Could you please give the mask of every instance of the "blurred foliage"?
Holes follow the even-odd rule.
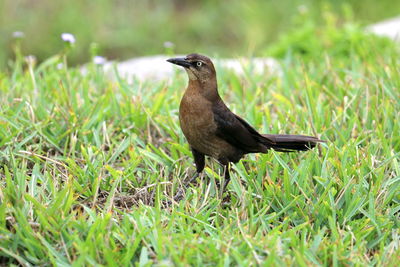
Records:
[[[35,1],[27,0],[0,0],[0,66],[4,66],[8,59],[12,58],[12,32],[21,31],[25,33],[25,38],[22,43],[24,54],[34,54],[40,61],[54,54],[64,48],[59,35],[64,32],[73,33],[77,39],[77,44],[71,56],[71,62],[76,63],[87,61],[90,53],[88,51],[91,43],[98,43],[101,53],[111,59],[122,59],[128,57],[162,53],[167,50],[163,45],[167,40],[175,44],[174,52],[179,53],[200,52],[225,56],[246,55],[262,55],[265,51],[265,47],[298,22],[293,18],[303,10],[308,10],[308,14],[316,23],[323,20],[321,11],[327,4],[338,18],[339,25],[346,16],[346,9],[354,12],[353,19],[361,24],[371,23],[400,13],[400,1],[384,0],[380,1],[368,0],[360,1],[328,0],[324,1],[312,0],[292,0],[270,1],[255,0],[243,1],[238,0],[224,1],[207,0],[203,1],[154,0],[150,1],[136,0],[120,0],[116,1],[106,0],[60,0],[56,1],[48,0]],[[312,32],[312,25],[301,25],[301,30],[298,34],[300,40],[302,35]]]
[[[280,58],[285,58],[288,54],[301,56],[305,60],[310,59],[314,60],[321,59],[328,54],[335,60],[351,60],[351,57],[355,55],[368,59],[371,51],[378,51],[382,54],[386,54],[390,55],[396,48],[396,44],[388,38],[379,36],[368,32],[358,23],[354,22],[353,14],[350,9],[344,9],[346,15],[345,22],[339,26],[338,17],[331,12],[328,7],[322,13],[322,22],[317,22],[311,19],[306,9],[302,10],[299,15],[295,17],[293,29],[281,35],[276,42],[266,48],[266,54],[273,57]]]

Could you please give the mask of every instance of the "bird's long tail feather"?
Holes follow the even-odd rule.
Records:
[[[274,134],[262,134],[262,136],[270,140],[274,141],[274,144],[269,144],[267,145],[277,151],[284,152],[303,151],[311,149],[315,147],[317,143],[324,142],[324,141],[312,136],[296,135]]]

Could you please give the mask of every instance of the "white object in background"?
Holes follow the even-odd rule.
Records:
[[[115,78],[114,65],[120,76],[131,82],[133,78],[141,81],[152,79],[150,80],[159,80],[171,78],[173,74],[178,68],[165,60],[169,58],[183,56],[181,55],[168,56],[166,55],[157,55],[154,56],[135,58],[125,61],[119,63],[107,62],[104,65],[105,72],[111,79]],[[225,68],[230,69],[239,75],[243,75],[247,67],[251,67],[251,71],[254,73],[261,73],[265,72],[274,73],[280,73],[280,68],[279,64],[275,59],[269,58],[241,58],[239,59],[213,59],[216,68]]]
[[[400,17],[396,17],[391,19],[390,19],[371,25],[367,27],[367,30],[380,36],[384,36],[389,38],[397,42],[400,42]]]

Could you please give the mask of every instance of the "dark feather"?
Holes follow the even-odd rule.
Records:
[[[225,104],[221,101],[213,105],[214,120],[217,126],[217,130],[216,135],[242,151],[245,153],[249,153],[260,152],[263,150],[260,144],[259,140],[264,138],[266,143],[268,142],[268,138],[263,137],[252,127],[246,122],[238,116],[237,116],[228,109]]]
[[[286,152],[299,151],[303,151],[311,149],[315,147],[318,142],[325,142],[315,137],[300,135],[294,135],[274,134],[263,134],[262,136],[269,140],[273,140],[274,144],[270,145],[270,147],[277,151]]]

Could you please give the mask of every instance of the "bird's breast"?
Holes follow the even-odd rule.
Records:
[[[191,136],[196,137],[200,135],[206,135],[210,134],[215,133],[216,127],[211,107],[211,102],[201,97],[185,94],[181,101],[180,106],[179,115],[181,127],[184,133],[187,137]]]
[[[220,146],[219,142],[222,142],[215,135],[218,126],[215,124],[214,117],[212,110],[212,103],[201,96],[187,91],[181,100],[179,112],[180,126],[190,146],[207,155],[217,157],[218,151]]]

